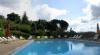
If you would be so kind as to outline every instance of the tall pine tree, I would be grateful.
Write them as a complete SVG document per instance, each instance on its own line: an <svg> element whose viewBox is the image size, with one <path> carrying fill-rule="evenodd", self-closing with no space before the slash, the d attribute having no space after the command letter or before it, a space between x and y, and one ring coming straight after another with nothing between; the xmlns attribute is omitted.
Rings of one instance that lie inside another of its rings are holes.
<svg viewBox="0 0 100 55"><path fill-rule="evenodd" d="M28 18L26 14L26 12L24 12L24 15L22 17L22 23L24 24L28 24Z"/></svg>

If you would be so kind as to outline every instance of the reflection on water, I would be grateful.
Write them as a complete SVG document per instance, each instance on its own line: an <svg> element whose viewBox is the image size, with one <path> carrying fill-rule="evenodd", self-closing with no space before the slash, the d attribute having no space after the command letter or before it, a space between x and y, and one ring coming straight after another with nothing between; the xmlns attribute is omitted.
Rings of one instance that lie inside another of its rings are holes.
<svg viewBox="0 0 100 55"><path fill-rule="evenodd" d="M83 43L71 41L61 40L45 40L41 41L35 41L31 43L31 44L24 48L19 51L16 52L11 55L88 55L86 54L93 55L100 55L100 51L99 53L100 49L100 45L99 44L95 44L95 45L92 43Z"/></svg>

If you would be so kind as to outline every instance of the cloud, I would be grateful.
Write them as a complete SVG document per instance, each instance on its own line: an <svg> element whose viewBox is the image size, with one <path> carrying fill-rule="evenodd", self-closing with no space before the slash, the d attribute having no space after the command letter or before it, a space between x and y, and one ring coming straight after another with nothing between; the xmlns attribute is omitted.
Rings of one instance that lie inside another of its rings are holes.
<svg viewBox="0 0 100 55"><path fill-rule="evenodd" d="M37 6L37 11L38 9L37 14L39 18L44 18L45 19L50 18L50 20L53 19L57 18L61 16L67 16L68 15L68 11L65 9L59 9L51 7L46 4L41 5Z"/></svg>
<svg viewBox="0 0 100 55"><path fill-rule="evenodd" d="M80 16L76 18L68 19L68 21L69 25L70 25L68 29L73 28L74 31L79 32L93 31L97 31L96 30L97 19L99 19L100 13L99 9L100 11L100 1L96 0L84 0L87 2L87 6L86 7L82 9L84 16ZM98 23L100 23L99 21Z"/></svg>
<svg viewBox="0 0 100 55"><path fill-rule="evenodd" d="M76 23L74 19L71 25L71 26L75 31L79 32L83 31L81 32L91 31L95 31L96 33L96 26L97 22L100 23L100 22L96 20L100 20L100 10L99 12L100 8L100 0L84 0L87 2L87 6L81 10L84 12L82 13L86 15L76 18Z"/></svg>
<svg viewBox="0 0 100 55"><path fill-rule="evenodd" d="M22 15L24 11L28 11L29 12L31 7L30 3L31 5L31 0L8 0L10 1L6 0L0 0L0 14L5 16L9 13L14 12L20 14L18 15Z"/></svg>
<svg viewBox="0 0 100 55"><path fill-rule="evenodd" d="M10 1L6 0L0 0L0 14L5 16L9 13L14 12L20 15L21 17L26 10L27 15L29 18L29 20L35 20L33 21L40 19L50 20L55 19L61 19L66 20L69 24L70 25L69 28L73 28L74 30L78 32L79 31L92 31L94 30L95 32L96 27L95 29L96 25L95 27L96 23L97 22L93 20L97 19L100 15L100 10L99 12L100 8L100 4L99 6L100 1L98 0L84 0L87 2L87 6L83 9L82 9L84 14L86 15L84 16L83 16L75 18L69 18L71 19L67 18L66 19L67 15L71 14L69 12L69 10L65 9L60 9L53 7L52 7L47 4L43 3L41 4L42 1L36 0L8 0Z"/></svg>
<svg viewBox="0 0 100 55"><path fill-rule="evenodd" d="M84 0L88 3L94 5L100 5L100 0Z"/></svg>
<svg viewBox="0 0 100 55"><path fill-rule="evenodd" d="M74 31L79 32L84 32L91 31L96 32L96 27L97 21L95 20L83 22L84 21L79 18L77 18L74 20L69 19L67 20L69 24L68 30L70 30L71 27ZM98 23L100 23L99 21Z"/></svg>
<svg viewBox="0 0 100 55"><path fill-rule="evenodd" d="M92 21L93 20L99 18L100 18L100 10L99 12L100 8L100 0L85 0L87 3L88 4L86 8L83 9L83 11L86 15L87 16L91 16Z"/></svg>
<svg viewBox="0 0 100 55"><path fill-rule="evenodd" d="M92 13L91 11L93 18L94 16L94 19L100 18L100 5L98 6L92 5L91 7Z"/></svg>
<svg viewBox="0 0 100 55"><path fill-rule="evenodd" d="M6 0L0 0L0 14L2 15L3 14L5 16L9 13L13 12L18 13L21 17L26 10L27 15L29 18L29 20L38 20L40 18L48 20L54 19L60 16L67 16L67 10L65 9L59 9L52 7L51 7L47 4L40 4L42 5L38 4L39 3L35 0L33 0L33 3L32 0L8 0L10 1Z"/></svg>
<svg viewBox="0 0 100 55"><path fill-rule="evenodd" d="M16 4L20 5L17 3L20 3L20 0L0 0L0 4L1 6L10 7L16 7L17 5Z"/></svg>
<svg viewBox="0 0 100 55"><path fill-rule="evenodd" d="M91 21L93 22L83 23L74 28L75 31L80 32L84 32L91 31L95 31L96 33L96 21Z"/></svg>
<svg viewBox="0 0 100 55"><path fill-rule="evenodd" d="M95 20L91 20L91 17L84 16L76 18L72 19L74 18L66 19L65 19L69 24L68 31L69 31L71 27L74 31L79 32L86 32L91 31L96 32L96 27L97 23L100 23L100 21ZM99 18L98 20L100 20Z"/></svg>
<svg viewBox="0 0 100 55"><path fill-rule="evenodd" d="M0 15L4 15L6 17L7 14L13 12L13 10L9 8L1 6L0 7Z"/></svg>
<svg viewBox="0 0 100 55"><path fill-rule="evenodd" d="M94 31L96 32L96 29L97 19L99 19L100 13L99 9L100 11L100 1L96 0L84 0L87 2L87 6L86 7L82 9L84 15L82 16L81 16L74 18L69 19L65 19L69 24L69 28L68 29L72 28L73 30L77 32L81 32ZM99 21L98 23L100 23Z"/></svg>

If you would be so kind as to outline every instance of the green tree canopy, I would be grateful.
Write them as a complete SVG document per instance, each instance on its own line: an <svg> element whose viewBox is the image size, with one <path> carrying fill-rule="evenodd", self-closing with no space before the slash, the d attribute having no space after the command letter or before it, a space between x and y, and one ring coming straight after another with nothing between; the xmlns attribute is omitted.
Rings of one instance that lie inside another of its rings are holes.
<svg viewBox="0 0 100 55"><path fill-rule="evenodd" d="M0 15L0 19L4 19L5 17L2 15Z"/></svg>
<svg viewBox="0 0 100 55"><path fill-rule="evenodd" d="M67 29L69 25L66 21L62 20L60 20L60 23L59 21L61 28L61 29L66 30L67 30Z"/></svg>
<svg viewBox="0 0 100 55"><path fill-rule="evenodd" d="M7 14L7 20L10 20L15 22L18 23L20 22L20 16L19 15L14 13L9 13L11 14Z"/></svg>
<svg viewBox="0 0 100 55"><path fill-rule="evenodd" d="M65 21L64 20L60 20L54 19L55 20L51 20L48 24L49 25L47 25L49 30L54 31L56 31L60 29L64 30L62 31L67 30L69 24ZM56 25L59 24L60 28Z"/></svg>

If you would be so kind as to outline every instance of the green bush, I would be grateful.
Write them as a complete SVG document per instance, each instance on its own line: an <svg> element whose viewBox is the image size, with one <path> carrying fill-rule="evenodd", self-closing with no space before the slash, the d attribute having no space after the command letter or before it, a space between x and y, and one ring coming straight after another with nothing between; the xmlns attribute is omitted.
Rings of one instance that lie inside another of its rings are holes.
<svg viewBox="0 0 100 55"><path fill-rule="evenodd" d="M13 31L12 30L12 34L18 37L19 38L21 36L25 37L23 38L28 38L30 34L19 31L15 31L17 30Z"/></svg>
<svg viewBox="0 0 100 55"><path fill-rule="evenodd" d="M40 29L39 28L36 32L37 35L42 36L45 34L45 31Z"/></svg>
<svg viewBox="0 0 100 55"><path fill-rule="evenodd" d="M0 37L4 36L4 32L2 31L0 31Z"/></svg>

